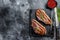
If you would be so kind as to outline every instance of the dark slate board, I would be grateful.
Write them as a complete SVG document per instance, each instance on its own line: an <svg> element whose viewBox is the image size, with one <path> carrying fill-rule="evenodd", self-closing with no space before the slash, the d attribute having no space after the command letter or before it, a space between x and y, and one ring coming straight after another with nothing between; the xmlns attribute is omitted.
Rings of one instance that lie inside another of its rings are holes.
<svg viewBox="0 0 60 40"><path fill-rule="evenodd" d="M29 14L30 20L29 18L30 22L29 20L30 24L29 29L29 34L32 38L32 36L35 37L54 37L54 25L52 23L52 27L51 29L51 25L47 25L40 21L36 18L35 13L36 9L31 9L30 12L30 16ZM47 34L42 36L35 33L32 28L31 25L31 21L32 19L36 19L38 21L45 27L46 27L47 31ZM51 13L52 10L45 9L46 12L49 17L51 18L51 16L52 16L52 21L54 22L54 19L53 18L55 18L51 15Z"/></svg>

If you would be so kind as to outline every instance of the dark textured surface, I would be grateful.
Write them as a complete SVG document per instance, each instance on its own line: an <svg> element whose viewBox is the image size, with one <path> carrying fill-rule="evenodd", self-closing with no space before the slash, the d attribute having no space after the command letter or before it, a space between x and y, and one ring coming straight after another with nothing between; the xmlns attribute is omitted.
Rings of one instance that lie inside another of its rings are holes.
<svg viewBox="0 0 60 40"><path fill-rule="evenodd" d="M35 9L40 8L45 9L45 5L47 2L47 0L46 1L44 0L13 0L15 1L9 0L0 0L0 40L51 40L55 40L55 37L52 39L49 37L39 37L41 38L37 37L30 37L29 34L29 9ZM5 10L5 11L4 12L4 10Z"/></svg>

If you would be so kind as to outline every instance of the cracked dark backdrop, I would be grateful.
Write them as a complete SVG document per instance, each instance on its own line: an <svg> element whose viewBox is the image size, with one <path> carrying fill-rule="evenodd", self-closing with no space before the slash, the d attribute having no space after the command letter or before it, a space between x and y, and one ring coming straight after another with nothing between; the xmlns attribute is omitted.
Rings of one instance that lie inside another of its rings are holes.
<svg viewBox="0 0 60 40"><path fill-rule="evenodd" d="M45 9L45 4L47 3L47 0L0 0L0 40L55 40L55 38L52 39L49 37L47 38L47 37L41 37L41 38L38 37L36 38L36 37L31 37L29 36L29 29L28 28L29 28L29 9L37 9L37 8L42 8ZM58 7L59 7L60 4L58 3L59 4ZM59 2L59 1L58 2Z"/></svg>

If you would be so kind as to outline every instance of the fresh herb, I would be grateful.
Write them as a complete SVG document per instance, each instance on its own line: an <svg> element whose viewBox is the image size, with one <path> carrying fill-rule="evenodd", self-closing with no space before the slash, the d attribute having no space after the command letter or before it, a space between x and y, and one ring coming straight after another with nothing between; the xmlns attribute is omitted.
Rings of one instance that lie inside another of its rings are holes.
<svg viewBox="0 0 60 40"><path fill-rule="evenodd" d="M44 17L42 13L41 12L40 17L43 21Z"/></svg>
<svg viewBox="0 0 60 40"><path fill-rule="evenodd" d="M38 27L35 27L35 30L40 31Z"/></svg>

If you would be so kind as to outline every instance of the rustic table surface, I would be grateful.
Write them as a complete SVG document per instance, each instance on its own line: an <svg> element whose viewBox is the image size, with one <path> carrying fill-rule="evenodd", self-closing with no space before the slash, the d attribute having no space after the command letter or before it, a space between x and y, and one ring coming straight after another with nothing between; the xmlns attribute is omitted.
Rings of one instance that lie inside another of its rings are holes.
<svg viewBox="0 0 60 40"><path fill-rule="evenodd" d="M34 36L30 37L29 34L29 13L30 9L35 9L39 8L46 9L46 7L45 7L48 0L0 0L0 40L56 40L56 36L55 34L53 38L49 37L32 37ZM59 3L60 1L58 0L57 1L58 3L58 7L60 7L59 5L60 5ZM48 9L46 10L49 12L50 12ZM54 31L54 35L55 33L57 31ZM59 28L58 31L60 30ZM52 11L53 11L53 10L52 9ZM59 33L60 33L60 32L59 31ZM59 38L59 40L60 40L60 39Z"/></svg>

